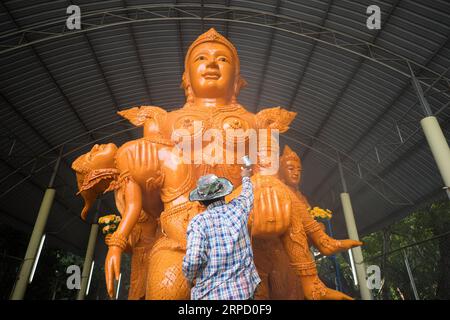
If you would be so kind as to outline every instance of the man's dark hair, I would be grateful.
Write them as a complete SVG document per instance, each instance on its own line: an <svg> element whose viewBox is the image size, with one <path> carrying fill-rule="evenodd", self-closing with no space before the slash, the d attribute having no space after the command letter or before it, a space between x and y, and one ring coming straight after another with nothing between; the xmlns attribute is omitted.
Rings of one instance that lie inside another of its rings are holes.
<svg viewBox="0 0 450 320"><path fill-rule="evenodd" d="M221 198L217 198L209 200L199 201L202 205L206 207L213 203L217 202L218 201L225 200L225 197L219 197Z"/></svg>

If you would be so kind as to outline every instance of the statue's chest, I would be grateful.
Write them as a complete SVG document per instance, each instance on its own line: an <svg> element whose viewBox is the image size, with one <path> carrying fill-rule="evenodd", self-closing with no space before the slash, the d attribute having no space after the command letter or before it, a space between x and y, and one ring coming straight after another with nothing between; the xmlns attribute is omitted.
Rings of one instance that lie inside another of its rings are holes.
<svg viewBox="0 0 450 320"><path fill-rule="evenodd" d="M187 110L172 115L167 124L166 130L169 130L172 138L177 137L197 137L200 135L208 137L212 135L217 135L219 131L223 136L224 140L227 133L236 133L236 131L247 131L248 129L255 128L254 116L247 112L204 112L193 110Z"/></svg>

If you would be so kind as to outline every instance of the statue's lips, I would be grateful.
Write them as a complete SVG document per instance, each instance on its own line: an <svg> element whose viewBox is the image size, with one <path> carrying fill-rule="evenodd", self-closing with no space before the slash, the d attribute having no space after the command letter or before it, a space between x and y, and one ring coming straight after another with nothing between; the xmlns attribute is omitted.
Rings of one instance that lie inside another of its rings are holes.
<svg viewBox="0 0 450 320"><path fill-rule="evenodd" d="M221 76L220 73L214 72L207 72L202 75L204 79L211 80L218 80L220 77Z"/></svg>

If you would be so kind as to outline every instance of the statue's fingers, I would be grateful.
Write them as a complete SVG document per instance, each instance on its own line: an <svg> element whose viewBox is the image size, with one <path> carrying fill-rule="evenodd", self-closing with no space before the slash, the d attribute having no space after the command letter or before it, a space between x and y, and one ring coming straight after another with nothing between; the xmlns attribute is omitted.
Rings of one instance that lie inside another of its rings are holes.
<svg viewBox="0 0 450 320"><path fill-rule="evenodd" d="M282 218L284 214L283 206L281 204L280 200L282 197L280 193L281 192L276 191L276 189L272 189L271 194L272 192L272 215L273 215L278 218Z"/></svg>
<svg viewBox="0 0 450 320"><path fill-rule="evenodd" d="M363 244L363 242L354 240L349 240L350 244L351 244L352 248L355 247L362 246Z"/></svg>
<svg viewBox="0 0 450 320"><path fill-rule="evenodd" d="M108 294L111 297L113 297L114 291L114 285L113 270L111 270L110 262L108 260L105 266L106 282Z"/></svg>
<svg viewBox="0 0 450 320"><path fill-rule="evenodd" d="M273 222L275 219L275 217L278 213L278 208L276 208L275 203L275 199L277 196L275 190L271 189L267 189L266 191L268 203L268 214Z"/></svg>
<svg viewBox="0 0 450 320"><path fill-rule="evenodd" d="M147 168L147 163L148 153L147 155L148 148L148 144L143 142L139 144L139 150L140 148L139 156L140 164L141 164L143 168Z"/></svg>
<svg viewBox="0 0 450 320"><path fill-rule="evenodd" d="M114 259L113 263L114 271L114 276L116 281L120 280L119 279L120 273L120 259L116 259L118 258Z"/></svg>
<svg viewBox="0 0 450 320"><path fill-rule="evenodd" d="M155 169L158 169L160 166L160 164L158 160L159 159L158 154L158 148L156 144L152 144L152 157L149 159L151 160L153 165L154 165Z"/></svg>
<svg viewBox="0 0 450 320"><path fill-rule="evenodd" d="M263 196L261 191L257 193L257 198L256 196L257 202L257 208L259 213L261 213L261 209L262 211L264 206L263 200L264 202Z"/></svg>
<svg viewBox="0 0 450 320"><path fill-rule="evenodd" d="M281 208L280 203L279 199L280 201L280 196L275 190L273 193L274 197L273 198L273 205L275 209L276 207L277 212L282 214L281 210L280 210Z"/></svg>
<svg viewBox="0 0 450 320"><path fill-rule="evenodd" d="M135 166L135 157L132 156L132 154L130 150L127 150L126 155L128 165L132 168L136 167Z"/></svg>
<svg viewBox="0 0 450 320"><path fill-rule="evenodd" d="M264 215L266 215L269 209L269 200L267 195L267 191L263 188L260 193L261 209L261 213Z"/></svg>
<svg viewBox="0 0 450 320"><path fill-rule="evenodd" d="M353 298L343 293L341 293L341 300L354 300Z"/></svg>

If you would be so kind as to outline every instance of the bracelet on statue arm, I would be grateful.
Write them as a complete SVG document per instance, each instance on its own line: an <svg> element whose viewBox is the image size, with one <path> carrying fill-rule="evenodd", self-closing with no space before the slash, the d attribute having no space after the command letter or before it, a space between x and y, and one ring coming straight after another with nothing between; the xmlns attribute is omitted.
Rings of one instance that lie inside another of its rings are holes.
<svg viewBox="0 0 450 320"><path fill-rule="evenodd" d="M127 238L122 235L116 231L112 234L107 243L109 247L114 246L118 247L122 249L122 251L125 250L125 249L127 245Z"/></svg>

